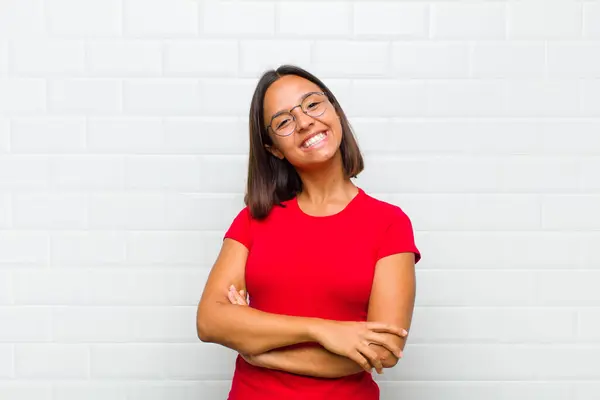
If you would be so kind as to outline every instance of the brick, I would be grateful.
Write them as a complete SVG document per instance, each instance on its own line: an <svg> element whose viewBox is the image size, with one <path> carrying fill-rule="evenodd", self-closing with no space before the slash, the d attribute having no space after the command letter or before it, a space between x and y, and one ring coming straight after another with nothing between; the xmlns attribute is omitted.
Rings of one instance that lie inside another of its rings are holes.
<svg viewBox="0 0 600 400"><path fill-rule="evenodd" d="M531 42L500 42L486 41L472 44L472 76L476 78L510 78L514 79L525 78L535 78L544 75L546 61L545 56L545 48L543 43Z"/></svg>
<svg viewBox="0 0 600 400"><path fill-rule="evenodd" d="M135 387L136 385L128 382L108 381L74 380L63 380L52 383L53 395L52 400L75 400L79 399L96 400L110 399L113 400L128 400L127 396L132 386Z"/></svg>
<svg viewBox="0 0 600 400"><path fill-rule="evenodd" d="M12 68L17 74L34 75L44 76L50 74L82 74L85 68L84 62L85 52L83 41L79 40L21 40L12 43Z"/></svg>
<svg viewBox="0 0 600 400"><path fill-rule="evenodd" d="M87 125L87 147L89 151L96 153L132 154L161 153L163 146L163 135L161 122L161 118L151 117L138 117L122 116L124 117L106 118L89 118Z"/></svg>
<svg viewBox="0 0 600 400"><path fill-rule="evenodd" d="M14 357L13 346L10 344L6 344L0 343L0 377L5 378L12 378L14 375Z"/></svg>
<svg viewBox="0 0 600 400"><path fill-rule="evenodd" d="M112 193L108 192L106 193L92 193L89 197L89 225L91 229L109 229L113 230L126 229L168 229L165 219L165 195L161 193L136 193L118 192Z"/></svg>
<svg viewBox="0 0 600 400"><path fill-rule="evenodd" d="M436 80L428 83L426 92L427 100L427 112L430 116L449 117L463 117L467 116L488 117L495 117L505 115L506 84L498 80L471 80L454 79L450 80Z"/></svg>
<svg viewBox="0 0 600 400"><path fill-rule="evenodd" d="M581 37L582 27L582 12L583 2L574 2L566 0L561 0L550 3L540 0L529 0L525 2L512 2L507 5L507 16L509 20L508 29L508 38L513 39L561 39L561 40Z"/></svg>
<svg viewBox="0 0 600 400"><path fill-rule="evenodd" d="M15 345L15 371L16 377L21 379L28 378L83 379L89 377L89 357L87 345L69 344L47 344L28 343Z"/></svg>
<svg viewBox="0 0 600 400"><path fill-rule="evenodd" d="M46 342L51 340L52 336L51 329L52 325L50 310L43 307L0 307L0 321L2 321L3 326L0 332L0 342L11 342L15 343L36 342Z"/></svg>
<svg viewBox="0 0 600 400"><path fill-rule="evenodd" d="M594 80L585 80L580 82L581 94L581 107L584 115L595 116L600 116L600 79L596 79Z"/></svg>
<svg viewBox="0 0 600 400"><path fill-rule="evenodd" d="M95 37L116 36L121 34L122 30L121 0L105 0L100 2L91 0L46 0L45 5L47 28L49 33L54 36L91 37Z"/></svg>
<svg viewBox="0 0 600 400"><path fill-rule="evenodd" d="M421 282L421 292L415 304L419 306L492 307L510 307L517 306L521 307L537 305L535 290L536 280L540 277L531 271L509 270L427 270L421 269L417 279ZM465 282L477 282L477 285L465 285ZM511 288L510 292L505 290L507 286Z"/></svg>
<svg viewBox="0 0 600 400"><path fill-rule="evenodd" d="M21 265L31 265L42 266L47 265L49 258L49 243L47 234L43 232L27 232L9 231L0 231L0 246L3 250L0 254L0 265L14 266ZM0 196L0 204L8 199L8 195L4 196Z"/></svg>
<svg viewBox="0 0 600 400"><path fill-rule="evenodd" d="M586 268L589 264L594 262L590 244L599 239L599 235L591 232L553 232L525 231L521 232L509 230L500 232L470 231L425 232L419 238L420 246L424 248L422 253L429 254L427 265L432 268L450 269L454 268L477 269L514 269L523 268L544 270L549 269L569 269ZM469 247L470 255L468 259L460 257L465 247ZM489 257L490 252L497 254L493 259ZM553 248L552 252L545 251Z"/></svg>
<svg viewBox="0 0 600 400"><path fill-rule="evenodd" d="M286 64L297 65L308 70L311 66L311 42L306 40L296 40L292 39L280 40L260 39L258 40L244 40L240 41L240 51L241 75L246 76L257 77L269 69L275 69L281 65Z"/></svg>
<svg viewBox="0 0 600 400"><path fill-rule="evenodd" d="M566 78L600 78L600 43L568 42L564 42L557 43L548 43L548 72L551 77Z"/></svg>
<svg viewBox="0 0 600 400"><path fill-rule="evenodd" d="M0 154L8 152L10 148L11 134L10 132L11 128L11 124L9 118L0 118Z"/></svg>
<svg viewBox="0 0 600 400"><path fill-rule="evenodd" d="M44 382L40 382L25 380L15 381L17 380L7 380L0 382L0 398L15 400L29 400L33 399L40 400L53 400L52 395L52 388L51 384Z"/></svg>
<svg viewBox="0 0 600 400"><path fill-rule="evenodd" d="M440 392L452 399L466 399L493 398L499 400L510 400L522 396L533 399L560 400L571 398L573 384L569 382L499 381L474 381L470 380L462 381L415 381L406 380L402 381L379 381L382 399L394 399L395 394L401 392L406 400L435 399Z"/></svg>
<svg viewBox="0 0 600 400"><path fill-rule="evenodd" d="M71 117L38 117L34 118L20 118L12 120L11 133L11 151L14 153L27 153L36 154L82 152L85 150L85 135L86 123L84 119Z"/></svg>
<svg viewBox="0 0 600 400"><path fill-rule="evenodd" d="M210 268L216 259L223 240L223 233L216 233L200 231L172 231L150 232L139 231L130 233L127 238L127 263L133 265L161 265L202 266Z"/></svg>
<svg viewBox="0 0 600 400"><path fill-rule="evenodd" d="M61 232L52 232L50 236L51 258L52 266L77 266L79 265L90 266L116 265L125 263L126 255L126 244L125 233L112 231L65 231Z"/></svg>
<svg viewBox="0 0 600 400"><path fill-rule="evenodd" d="M507 81L506 86L507 93L506 104L507 114L513 116L551 116L555 117L560 116L575 116L579 114L580 104L580 91L577 80L573 79L565 80L555 80L551 81L540 79L532 79L534 80Z"/></svg>
<svg viewBox="0 0 600 400"><path fill-rule="evenodd" d="M138 77L159 75L162 71L162 64L163 60L161 43L152 41L147 41L119 39L115 40L95 40L87 42L87 68L90 73L95 75L110 76L116 76L120 77L124 75Z"/></svg>
<svg viewBox="0 0 600 400"><path fill-rule="evenodd" d="M411 330L410 339L413 343L460 342L475 343L479 342L510 343L521 343L532 342L549 344L568 343L573 341L576 336L576 311L564 309L525 308L519 309L496 307L475 307L471 308L447 307L427 307L416 310Z"/></svg>
<svg viewBox="0 0 600 400"><path fill-rule="evenodd" d="M598 293L596 284L600 276L600 270L559 270L538 272L535 291L537 304L547 307L551 306L558 307L596 307L600 306L600 293Z"/></svg>
<svg viewBox="0 0 600 400"><path fill-rule="evenodd" d="M223 116L238 117L242 116L247 117L249 112L252 96L256 86L255 79L235 79L237 80L215 78L211 79L201 80L200 85L202 94L201 111L202 115L221 117Z"/></svg>
<svg viewBox="0 0 600 400"><path fill-rule="evenodd" d="M202 291L208 275L208 269L193 269L185 268L177 269L172 267L160 269L156 268L150 269L139 268L125 269L119 267L87 268L79 266L72 268L59 268L21 269L13 273L13 287L15 304L28 305L97 306L198 306L198 296Z"/></svg>
<svg viewBox="0 0 600 400"><path fill-rule="evenodd" d="M432 156L447 155L466 156L475 154L480 155L530 155L543 153L562 154L563 133L572 126L571 122L559 124L564 128L554 128L558 122L508 120L441 119L394 119L361 117L353 118L351 122L363 152L368 155L378 156L383 155L427 155ZM581 134L577 136L583 141L589 140L592 124L586 130L581 122ZM577 154L583 147L580 142L569 147L572 153ZM547 134L553 129L557 133L549 139ZM545 147L541 144L542 140L547 141Z"/></svg>
<svg viewBox="0 0 600 400"><path fill-rule="evenodd" d="M276 17L277 35L309 37L348 36L351 34L351 6L348 2L328 1L322 1L318 2L305 2L301 3L285 2L278 4ZM320 17L315 18L316 14Z"/></svg>
<svg viewBox="0 0 600 400"><path fill-rule="evenodd" d="M578 311L578 340L586 342L598 342L600 337L600 309L596 308L583 308Z"/></svg>
<svg viewBox="0 0 600 400"><path fill-rule="evenodd" d="M575 194L553 195L545 195L542 199L542 221L544 229L559 230L557 229L576 230L595 230L600 222L600 213L598 213L598 206L600 203L600 196L589 193L580 195Z"/></svg>
<svg viewBox="0 0 600 400"><path fill-rule="evenodd" d="M313 65L316 74L323 77L356 76L381 76L386 75L388 69L389 45L383 42L365 41L336 41L324 40L316 42L314 46ZM365 57L365 53L369 54L369 57Z"/></svg>
<svg viewBox="0 0 600 400"><path fill-rule="evenodd" d="M10 55L8 43L8 41L4 41L0 40L0 76L4 75L9 72L10 58L9 60Z"/></svg>
<svg viewBox="0 0 600 400"><path fill-rule="evenodd" d="M180 79L167 78L154 80L138 79L124 82L124 108L125 112L131 114L154 115L158 113L170 115L189 114L196 114L200 110L201 96L198 81L190 79Z"/></svg>
<svg viewBox="0 0 600 400"><path fill-rule="evenodd" d="M198 191L202 189L201 180L201 175L202 167L201 160L195 156L182 155L166 156L148 155L150 156L130 156L125 159L126 177L126 187L132 189L143 189L148 190L153 189L193 191Z"/></svg>
<svg viewBox="0 0 600 400"><path fill-rule="evenodd" d="M27 78L4 78L0 77L0 113L4 116L12 114L38 113L44 111L46 106L46 84L43 79Z"/></svg>
<svg viewBox="0 0 600 400"><path fill-rule="evenodd" d="M49 181L50 177L49 173L50 165L48 157L33 155L4 155L0 157L0 189L43 189L49 187Z"/></svg>
<svg viewBox="0 0 600 400"><path fill-rule="evenodd" d="M0 194L0 229L7 229L11 227L11 200L9 194ZM2 259L0 256L0 260Z"/></svg>
<svg viewBox="0 0 600 400"><path fill-rule="evenodd" d="M161 151L170 153L185 154L247 154L249 145L248 126L239 119L232 117L174 117L164 119L164 146Z"/></svg>
<svg viewBox="0 0 600 400"><path fill-rule="evenodd" d="M220 40L186 41L179 40L167 43L165 50L165 73L173 75L198 76L209 76L224 77L237 75L238 69L238 45L236 41L230 40Z"/></svg>
<svg viewBox="0 0 600 400"><path fill-rule="evenodd" d="M242 193L239 192L234 194L169 194L166 198L166 221L165 225L173 229L213 230L219 231L222 235L232 222L234 218L244 206Z"/></svg>
<svg viewBox="0 0 600 400"><path fill-rule="evenodd" d="M129 36L160 37L176 35L195 35L199 32L198 2L194 1L180 0L156 0L149 2L142 0L124 0L125 30L125 34Z"/></svg>
<svg viewBox="0 0 600 400"><path fill-rule="evenodd" d="M354 3L353 21L354 31L354 35L367 36L387 36L407 38L423 38L427 37L428 31L428 5L426 4L373 1L360 1Z"/></svg>
<svg viewBox="0 0 600 400"><path fill-rule="evenodd" d="M11 274L7 271L0 269L0 305L5 305L12 304L13 300L12 282L12 278Z"/></svg>
<svg viewBox="0 0 600 400"><path fill-rule="evenodd" d="M205 156L200 159L200 171L204 171L200 175L201 180L200 185L203 191L214 193L239 193L244 192L248 167L248 157L235 155L223 155L221 156ZM211 174L207 171L220 171L217 179L217 174Z"/></svg>
<svg viewBox="0 0 600 400"><path fill-rule="evenodd" d="M202 15L203 33L211 35L216 35L230 37L237 37L240 35L262 35L273 36L275 29L275 6L273 3L260 1L228 2L214 1L206 1L201 13Z"/></svg>
<svg viewBox="0 0 600 400"><path fill-rule="evenodd" d="M596 193L600 188L600 181L597 176L597 171L600 170L600 160L596 158L587 158L581 160L580 164L579 189L583 190L588 193Z"/></svg>
<svg viewBox="0 0 600 400"><path fill-rule="evenodd" d="M178 399L185 400L193 400L198 398L199 392L208 399L216 399L227 398L231 385L231 381L229 378L226 380L222 380L178 381L166 381L150 384L135 385L130 392L127 400L142 400L147 399L154 395L162 398L172 396Z"/></svg>
<svg viewBox="0 0 600 400"><path fill-rule="evenodd" d="M465 44L455 43L439 43L401 42L392 44L391 62L393 71L396 76L411 78L466 78L469 73L469 49Z"/></svg>
<svg viewBox="0 0 600 400"><path fill-rule="evenodd" d="M87 204L86 197L80 194L62 193L39 193L18 193L13 195L13 223L16 228L23 229L81 229L86 228L87 222Z"/></svg>
<svg viewBox="0 0 600 400"><path fill-rule="evenodd" d="M51 163L52 169L51 178L53 187L62 190L117 190L125 188L125 163L123 157L119 156L91 155L80 156L79 154L72 156L58 156L53 158Z"/></svg>
<svg viewBox="0 0 600 400"><path fill-rule="evenodd" d="M197 307L70 307L56 307L51 314L54 322L53 329L53 336L59 341L66 341L72 343L94 342L99 343L124 342L128 343L159 342L189 342L196 343L198 339L194 321L196 317Z"/></svg>
<svg viewBox="0 0 600 400"><path fill-rule="evenodd" d="M97 114L118 113L121 109L121 84L118 80L108 79L93 79L83 78L75 79L62 79L50 80L48 83L48 106L51 112L62 114L92 115Z"/></svg>
<svg viewBox="0 0 600 400"><path fill-rule="evenodd" d="M352 97L347 111L351 117L392 117L413 116L424 115L427 106L426 97L427 93L425 84L417 81L389 80L385 79L379 80L364 79L355 81L354 82L351 89Z"/></svg>
<svg viewBox="0 0 600 400"><path fill-rule="evenodd" d="M211 344L139 344L135 345L109 344L97 344L91 346L91 361L92 377L97 378L162 379L203 379L208 380L229 379L235 363L236 352L222 346ZM143 360L157 360L151 363Z"/></svg>
<svg viewBox="0 0 600 400"><path fill-rule="evenodd" d="M2 7L2 11L0 14L0 37L11 37L9 38L22 37L41 36L45 34L44 7L44 0L3 0Z"/></svg>
<svg viewBox="0 0 600 400"><path fill-rule="evenodd" d="M480 194L467 193L433 194L401 194L401 190L415 193L408 185L403 189L398 189L391 186L386 187L380 191L391 193L388 197L391 202L398 205L407 211L413 220L415 228L420 230L453 231L497 231L501 230L520 231L537 230L541 228L541 205L538 196L533 194L503 194L483 193L479 190ZM484 181L485 169L484 164L465 163L463 167L453 170L449 164L443 172L455 179L459 176L464 178L466 182L469 178L473 180ZM470 164L469 170L480 169L467 177L466 170L467 164ZM370 160L371 173L376 172L374 160ZM394 170L395 165L388 163L386 171ZM400 186L403 176L387 183L397 182ZM447 190L436 182L439 191L443 192ZM440 172L435 179L444 180L444 176ZM460 186L466 183L458 183L453 189L458 191ZM362 185L367 189L371 189L371 185ZM460 189L462 193L469 189ZM435 176L431 173L428 177ZM508 203L511 207L507 208Z"/></svg>
<svg viewBox="0 0 600 400"><path fill-rule="evenodd" d="M501 3L491 2L468 2L455 4L441 3L436 3L431 5L431 36L435 39L468 39L481 40L504 39L506 34L506 20L507 18L505 5Z"/></svg>
<svg viewBox="0 0 600 400"><path fill-rule="evenodd" d="M584 37L587 38L600 39L600 24L597 22L600 21L600 4L596 3L583 3L583 29Z"/></svg>

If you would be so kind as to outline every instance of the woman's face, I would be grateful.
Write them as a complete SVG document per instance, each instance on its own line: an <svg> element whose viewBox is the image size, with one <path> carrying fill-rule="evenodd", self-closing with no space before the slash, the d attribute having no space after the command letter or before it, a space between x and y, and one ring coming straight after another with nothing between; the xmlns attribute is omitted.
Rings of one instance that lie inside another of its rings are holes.
<svg viewBox="0 0 600 400"><path fill-rule="evenodd" d="M324 95L314 94L322 91L317 85L310 81L294 75L286 75L274 82L267 90L264 100L264 118L266 126L271 123L268 133L274 145L267 147L270 152L280 158L285 158L294 166L301 169L308 169L331 159L339 149L342 138L342 129L340 120L333 106ZM290 132L294 127L295 122L295 128L292 133L287 136L280 136ZM291 113L294 118L287 114L281 113Z"/></svg>

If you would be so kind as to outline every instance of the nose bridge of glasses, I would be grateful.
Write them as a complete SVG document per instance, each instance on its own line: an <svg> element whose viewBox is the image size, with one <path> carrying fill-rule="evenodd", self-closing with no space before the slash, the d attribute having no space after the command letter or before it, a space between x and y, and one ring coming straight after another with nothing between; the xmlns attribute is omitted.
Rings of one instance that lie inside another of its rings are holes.
<svg viewBox="0 0 600 400"><path fill-rule="evenodd" d="M302 105L298 105L293 108L290 111L294 119L296 125L301 127L311 123L312 122L314 118L307 113L301 106ZM295 112L293 111L297 108L301 109L299 111Z"/></svg>

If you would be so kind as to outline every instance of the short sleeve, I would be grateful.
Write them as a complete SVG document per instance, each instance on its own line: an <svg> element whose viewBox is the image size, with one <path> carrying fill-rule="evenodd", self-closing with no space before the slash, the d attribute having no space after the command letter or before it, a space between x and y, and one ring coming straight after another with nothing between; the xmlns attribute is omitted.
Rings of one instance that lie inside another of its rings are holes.
<svg viewBox="0 0 600 400"><path fill-rule="evenodd" d="M412 223L407 214L399 208L395 208L393 212L386 230L382 236L377 255L377 260L393 254L411 252L415 254L415 264L421 259L421 255L416 245Z"/></svg>
<svg viewBox="0 0 600 400"><path fill-rule="evenodd" d="M251 216L248 207L246 207L241 210L233 220L230 226L224 235L224 239L227 238L232 239L239 242L249 249L249 251L252 246L251 223Z"/></svg>

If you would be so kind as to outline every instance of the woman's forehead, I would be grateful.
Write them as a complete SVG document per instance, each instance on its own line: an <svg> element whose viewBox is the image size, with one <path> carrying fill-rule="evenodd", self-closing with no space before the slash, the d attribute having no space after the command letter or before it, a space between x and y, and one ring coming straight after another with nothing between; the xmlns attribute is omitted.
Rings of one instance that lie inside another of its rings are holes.
<svg viewBox="0 0 600 400"><path fill-rule="evenodd" d="M320 88L312 82L306 79L292 75L287 75L279 79L270 86L265 95L265 111L270 112L275 112L281 109L291 108L299 103L303 96L312 91L320 91Z"/></svg>

